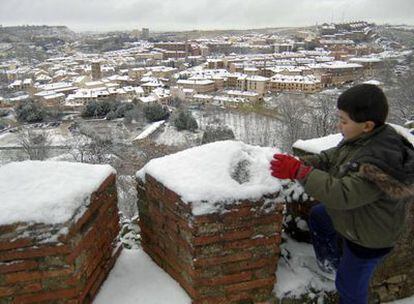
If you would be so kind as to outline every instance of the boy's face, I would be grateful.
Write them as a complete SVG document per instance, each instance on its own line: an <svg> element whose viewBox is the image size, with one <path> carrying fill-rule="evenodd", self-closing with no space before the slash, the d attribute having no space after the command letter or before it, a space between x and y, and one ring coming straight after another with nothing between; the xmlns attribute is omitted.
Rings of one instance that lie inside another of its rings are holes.
<svg viewBox="0 0 414 304"><path fill-rule="evenodd" d="M338 110L338 128L346 140L355 138L365 133L369 132L373 130L375 126L375 122L369 121L359 123L354 121L349 117L348 113L341 110Z"/></svg>

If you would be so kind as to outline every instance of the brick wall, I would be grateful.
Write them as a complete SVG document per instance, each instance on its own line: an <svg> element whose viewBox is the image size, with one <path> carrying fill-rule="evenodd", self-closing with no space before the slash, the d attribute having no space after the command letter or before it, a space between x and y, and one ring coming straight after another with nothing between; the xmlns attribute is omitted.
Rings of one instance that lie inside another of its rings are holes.
<svg viewBox="0 0 414 304"><path fill-rule="evenodd" d="M119 226L118 222L117 195L115 183L115 175L112 175L105 180L97 191L92 193L90 203L86 211L63 224L54 225L18 223L12 225L0 226L0 303L37 303L41 302L54 303L90 303L108 274L121 250L118 240ZM58 234L63 231L68 233Z"/></svg>
<svg viewBox="0 0 414 304"><path fill-rule="evenodd" d="M276 197L264 198L256 202L248 201L241 201L227 207L225 212L198 216L194 216L191 211L191 204L183 203L178 195L158 182L150 176L146 174L145 183L138 182L138 205L140 216L140 224L143 249L150 255L155 262L172 276L186 291L190 296L195 304L202 303L257 303L267 300L270 296L276 280L275 275L279 254L279 246L281 239L282 212L283 206L274 202Z"/></svg>

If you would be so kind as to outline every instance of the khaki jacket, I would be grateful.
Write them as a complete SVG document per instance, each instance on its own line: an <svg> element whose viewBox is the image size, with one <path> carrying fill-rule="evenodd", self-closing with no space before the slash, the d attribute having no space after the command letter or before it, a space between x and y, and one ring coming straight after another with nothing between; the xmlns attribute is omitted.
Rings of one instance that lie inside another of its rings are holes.
<svg viewBox="0 0 414 304"><path fill-rule="evenodd" d="M303 161L315 167L304 181L305 191L326 206L335 228L342 236L355 243L370 248L382 248L394 246L404 227L407 203L414 202L414 148L407 140L398 134L392 127L385 125L355 139L341 142L337 147L324 151L319 155L303 157Z"/></svg>

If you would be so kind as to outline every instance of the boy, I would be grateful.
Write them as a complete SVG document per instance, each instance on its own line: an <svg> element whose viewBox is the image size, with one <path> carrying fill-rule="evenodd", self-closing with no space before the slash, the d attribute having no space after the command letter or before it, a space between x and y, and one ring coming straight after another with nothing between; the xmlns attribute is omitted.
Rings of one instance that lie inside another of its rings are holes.
<svg viewBox="0 0 414 304"><path fill-rule="evenodd" d="M344 137L337 147L324 151L320 155L305 157L300 161L289 155L275 154L271 164L272 175L278 178L297 179L303 184L306 192L321 203L312 208L308 221L318 265L326 271L336 271L336 287L340 297L340 304L367 304L369 281L378 263L391 251L403 229L406 213L406 206L409 201L414 202L414 147L385 122L388 112L387 100L382 90L375 85L363 84L352 87L340 95L337 102L339 120L338 127ZM342 254L338 246L338 240L342 241Z"/></svg>

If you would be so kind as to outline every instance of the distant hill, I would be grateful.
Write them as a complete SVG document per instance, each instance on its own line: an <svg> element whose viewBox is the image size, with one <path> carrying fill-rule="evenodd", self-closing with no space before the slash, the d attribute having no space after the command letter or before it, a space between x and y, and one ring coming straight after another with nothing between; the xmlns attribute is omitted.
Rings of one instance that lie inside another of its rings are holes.
<svg viewBox="0 0 414 304"><path fill-rule="evenodd" d="M64 26L49 26L44 25L40 26L20 26L0 27L0 42L7 43L28 43L33 42L40 39L60 39L66 41L71 41L75 40L77 36L75 32L71 31L68 27Z"/></svg>
<svg viewBox="0 0 414 304"><path fill-rule="evenodd" d="M299 31L307 30L308 31L315 31L317 27L313 26L307 27L291 27L269 28L247 29L240 30L236 29L220 30L200 30L182 31L160 32L153 32L152 35L157 38L161 40L172 40L195 39L202 37L207 38L213 38L219 36L227 36L248 34L252 33L271 34L275 33L293 35Z"/></svg>

